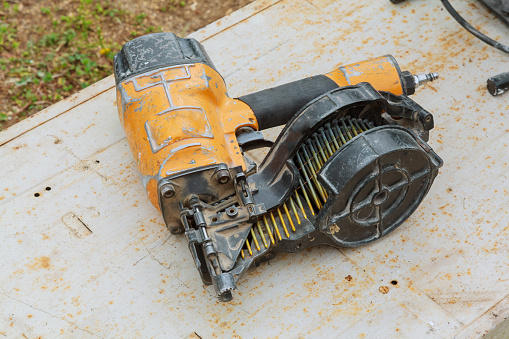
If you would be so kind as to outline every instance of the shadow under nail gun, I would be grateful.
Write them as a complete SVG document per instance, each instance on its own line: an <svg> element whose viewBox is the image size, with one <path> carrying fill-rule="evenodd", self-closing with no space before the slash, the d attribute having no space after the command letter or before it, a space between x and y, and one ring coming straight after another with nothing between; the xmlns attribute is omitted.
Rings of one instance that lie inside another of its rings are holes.
<svg viewBox="0 0 509 339"><path fill-rule="evenodd" d="M204 283L213 284L221 301L230 301L237 282L252 265L270 259L278 252L295 252L321 244L337 247L360 246L384 236L402 224L416 209L432 185L442 161L425 142L434 123L432 115L406 96L413 93L416 87L439 76L435 73L417 76L401 71L395 59L389 55L338 68L329 73L308 78L234 99L228 97L225 83L202 46L196 40L180 38L170 33L156 33L135 39L125 44L114 60L119 115L149 198L155 207L160 210L171 233L185 233L193 259ZM272 146L260 165L248 158L244 151L267 146ZM265 140L260 130L285 125L274 144Z"/></svg>

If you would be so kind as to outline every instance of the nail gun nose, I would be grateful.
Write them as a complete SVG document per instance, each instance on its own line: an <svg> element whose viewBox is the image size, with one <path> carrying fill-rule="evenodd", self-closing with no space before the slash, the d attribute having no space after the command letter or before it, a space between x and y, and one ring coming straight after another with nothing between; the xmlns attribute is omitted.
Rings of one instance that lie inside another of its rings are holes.
<svg viewBox="0 0 509 339"><path fill-rule="evenodd" d="M430 82L437 80L439 77L438 73L434 72L432 73L416 75L413 76L414 80L415 88L416 88Z"/></svg>

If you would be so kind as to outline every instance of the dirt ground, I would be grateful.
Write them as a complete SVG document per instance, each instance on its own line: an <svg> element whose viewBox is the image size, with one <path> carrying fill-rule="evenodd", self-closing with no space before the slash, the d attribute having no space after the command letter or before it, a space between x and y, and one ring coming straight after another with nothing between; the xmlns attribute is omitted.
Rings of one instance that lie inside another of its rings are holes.
<svg viewBox="0 0 509 339"><path fill-rule="evenodd" d="M183 37L232 12L248 4L254 0L62 0L0 0L0 130L15 123L111 74L113 57L125 42L142 35L154 32L169 31Z"/></svg>

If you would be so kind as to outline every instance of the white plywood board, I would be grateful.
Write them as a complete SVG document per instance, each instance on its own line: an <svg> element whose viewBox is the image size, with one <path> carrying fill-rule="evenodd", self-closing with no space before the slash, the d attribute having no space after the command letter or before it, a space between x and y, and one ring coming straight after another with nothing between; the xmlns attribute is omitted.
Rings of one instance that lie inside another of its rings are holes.
<svg viewBox="0 0 509 339"><path fill-rule="evenodd" d="M185 237L169 235L160 216L147 199L117 116L112 76L0 133L0 166L3 170L0 193L0 333L7 337L203 337L312 337L371 338L390 337L469 338L481 336L509 316L509 154L508 97L491 97L485 90L486 77L508 70L507 56L475 39L450 18L438 1L412 1L395 7L389 1L259 0L192 35L202 42L225 80L233 97L330 70L335 66L390 53L396 57L402 67L413 72L438 71L442 79L421 89L412 98L434 114L436 127L431 133L430 144L446 162L430 192L416 213L395 232L375 243L356 249L313 248L298 254L280 255L273 261L249 272L240 282L233 303L218 303L211 287L203 286L189 254ZM475 26L502 40L508 31L474 1L452 2ZM387 294L380 293L380 286L390 287ZM274 139L278 128L265 134Z"/></svg>

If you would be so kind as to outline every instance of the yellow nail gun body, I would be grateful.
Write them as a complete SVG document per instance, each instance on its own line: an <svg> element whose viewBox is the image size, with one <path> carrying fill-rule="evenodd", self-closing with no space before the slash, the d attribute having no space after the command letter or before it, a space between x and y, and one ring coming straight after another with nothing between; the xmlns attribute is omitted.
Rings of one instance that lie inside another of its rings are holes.
<svg viewBox="0 0 509 339"><path fill-rule="evenodd" d="M221 300L230 301L238 280L255 262L269 259L278 251L296 251L319 244L335 246L358 246L385 235L405 221L423 199L443 163L424 141L433 125L432 115L407 97L422 83L437 78L434 74L419 77L401 71L391 55L337 68L330 73L305 79L235 99L228 97L225 83L201 45L196 40L179 38L170 33L156 33L129 41L115 57L115 71L119 116L150 200L162 213L166 224L172 233L186 233L192 255L204 283L214 285ZM272 145L269 153L261 164L256 164L245 156L244 151ZM264 139L259 130L286 125L274 144Z"/></svg>

